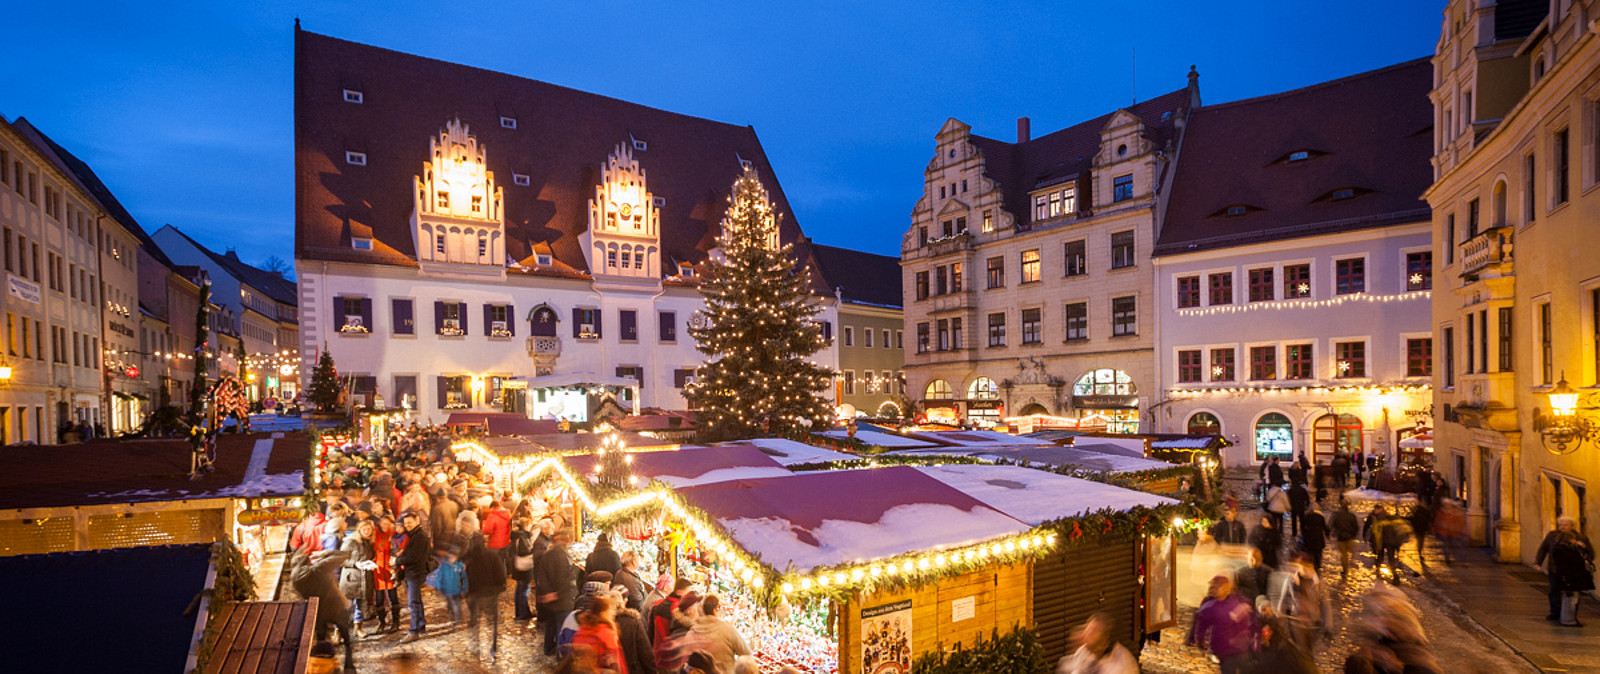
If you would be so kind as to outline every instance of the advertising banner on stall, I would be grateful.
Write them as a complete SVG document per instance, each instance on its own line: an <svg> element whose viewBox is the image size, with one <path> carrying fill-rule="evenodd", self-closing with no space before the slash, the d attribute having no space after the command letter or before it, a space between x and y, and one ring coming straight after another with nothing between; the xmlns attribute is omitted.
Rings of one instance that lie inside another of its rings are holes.
<svg viewBox="0 0 1600 674"><path fill-rule="evenodd" d="M900 602L862 609L861 620L862 636L861 640L863 671L867 674L909 674L911 670L912 644L912 600L905 600Z"/></svg>

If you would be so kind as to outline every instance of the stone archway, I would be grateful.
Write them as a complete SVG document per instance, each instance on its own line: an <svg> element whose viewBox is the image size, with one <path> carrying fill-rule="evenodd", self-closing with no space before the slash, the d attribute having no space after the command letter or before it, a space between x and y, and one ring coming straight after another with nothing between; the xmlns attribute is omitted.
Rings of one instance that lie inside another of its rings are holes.
<svg viewBox="0 0 1600 674"><path fill-rule="evenodd" d="M1049 410L1043 405L1036 402L1032 402L1021 408L1018 413L1019 416L1042 415L1050 415Z"/></svg>

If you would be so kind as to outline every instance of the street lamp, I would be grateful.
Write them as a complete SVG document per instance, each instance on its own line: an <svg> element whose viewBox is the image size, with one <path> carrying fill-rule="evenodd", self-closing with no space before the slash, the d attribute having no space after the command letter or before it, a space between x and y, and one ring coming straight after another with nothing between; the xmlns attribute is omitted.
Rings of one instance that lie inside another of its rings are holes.
<svg viewBox="0 0 1600 674"><path fill-rule="evenodd" d="M5 383L11 381L13 374L13 367L2 357L0 357L0 383Z"/></svg>
<svg viewBox="0 0 1600 674"><path fill-rule="evenodd" d="M1547 393L1550 409L1549 414L1535 410L1535 429L1539 432L1543 446L1552 453L1562 455L1574 452L1586 441L1600 441L1600 425L1579 415L1580 391L1571 387L1562 373L1562 378Z"/></svg>

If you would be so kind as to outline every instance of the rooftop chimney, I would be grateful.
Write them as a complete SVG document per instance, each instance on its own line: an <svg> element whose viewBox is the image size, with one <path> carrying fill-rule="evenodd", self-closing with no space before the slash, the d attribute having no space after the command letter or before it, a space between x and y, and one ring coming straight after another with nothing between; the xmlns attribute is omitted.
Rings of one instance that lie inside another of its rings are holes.
<svg viewBox="0 0 1600 674"><path fill-rule="evenodd" d="M1019 117L1017 121L1017 143L1027 143L1031 138L1031 123L1029 117Z"/></svg>

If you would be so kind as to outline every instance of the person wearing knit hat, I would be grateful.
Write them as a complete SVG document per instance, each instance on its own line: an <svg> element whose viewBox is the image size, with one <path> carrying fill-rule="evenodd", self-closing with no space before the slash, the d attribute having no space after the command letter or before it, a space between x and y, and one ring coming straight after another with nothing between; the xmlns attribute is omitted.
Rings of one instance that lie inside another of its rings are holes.
<svg viewBox="0 0 1600 674"><path fill-rule="evenodd" d="M613 577L610 572L597 571L587 575L581 587L580 596L574 601L574 610L564 616L556 641L556 656L564 658L571 649L571 642L580 627L577 616L589 609L595 597L609 592Z"/></svg>

